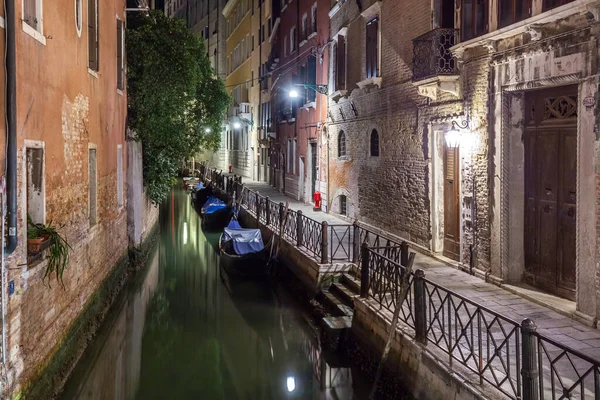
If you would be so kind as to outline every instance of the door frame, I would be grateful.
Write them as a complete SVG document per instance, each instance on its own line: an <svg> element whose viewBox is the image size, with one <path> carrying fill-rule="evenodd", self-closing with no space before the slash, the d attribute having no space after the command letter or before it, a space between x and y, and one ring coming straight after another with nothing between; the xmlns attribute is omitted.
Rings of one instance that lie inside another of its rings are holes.
<svg viewBox="0 0 600 400"><path fill-rule="evenodd" d="M430 207L430 220L432 232L432 236L430 245L433 253L437 255L442 255L444 251L444 220L445 216L444 211L444 148L445 132L451 129L451 123L431 123L428 128L430 148L429 167L429 197L431 200ZM459 263L463 263L464 243L463 212L462 213L463 191L462 173L464 165L464 156L466 153L459 148L459 161L458 182L459 200L458 198L459 216L458 214L460 248L459 253Z"/></svg>

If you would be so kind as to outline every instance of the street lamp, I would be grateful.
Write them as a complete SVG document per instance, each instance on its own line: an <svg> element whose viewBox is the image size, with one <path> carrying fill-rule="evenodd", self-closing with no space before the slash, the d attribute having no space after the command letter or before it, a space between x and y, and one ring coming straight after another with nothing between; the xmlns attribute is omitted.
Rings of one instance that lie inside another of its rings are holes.
<svg viewBox="0 0 600 400"><path fill-rule="evenodd" d="M289 97L292 98L297 98L299 96L297 90L293 90L295 89L289 91Z"/></svg>
<svg viewBox="0 0 600 400"><path fill-rule="evenodd" d="M205 128L205 133L210 133L211 132L211 128L210 127L206 127L208 128Z"/></svg>
<svg viewBox="0 0 600 400"><path fill-rule="evenodd" d="M462 136L462 131L468 128L469 124L468 118L460 122L452 121L452 126L450 130L445 133L445 137L446 143L448 148L459 148Z"/></svg>
<svg viewBox="0 0 600 400"><path fill-rule="evenodd" d="M239 129L241 128L241 124L238 122L234 122L233 124L233 128L235 129Z"/></svg>

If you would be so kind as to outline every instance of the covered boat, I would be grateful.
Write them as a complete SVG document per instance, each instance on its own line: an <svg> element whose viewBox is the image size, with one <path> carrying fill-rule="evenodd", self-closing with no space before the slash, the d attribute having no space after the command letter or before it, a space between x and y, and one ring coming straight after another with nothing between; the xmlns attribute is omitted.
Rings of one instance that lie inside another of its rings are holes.
<svg viewBox="0 0 600 400"><path fill-rule="evenodd" d="M265 274L267 270L269 243L265 247L260 229L243 229L234 217L226 228L225 228L220 240L220 248L221 264L230 274L234 274L245 276L260 276Z"/></svg>
<svg viewBox="0 0 600 400"><path fill-rule="evenodd" d="M196 206L203 206L211 195L213 195L212 186L209 184L208 186L204 186L201 182L192 188L191 193L191 198L193 202L194 202Z"/></svg>
<svg viewBox="0 0 600 400"><path fill-rule="evenodd" d="M226 226L231 217L232 213L231 207L226 204L226 203L215 196L211 195L201 208L200 213L203 223L204 229L213 230L221 230Z"/></svg>

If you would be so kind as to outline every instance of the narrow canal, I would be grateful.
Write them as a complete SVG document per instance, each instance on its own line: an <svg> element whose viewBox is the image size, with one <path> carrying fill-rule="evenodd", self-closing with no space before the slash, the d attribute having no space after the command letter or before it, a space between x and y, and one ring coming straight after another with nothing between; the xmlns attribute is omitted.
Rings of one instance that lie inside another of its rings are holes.
<svg viewBox="0 0 600 400"><path fill-rule="evenodd" d="M284 399L363 399L367 389L358 372L336 356L321 351L316 335L304 318L301 308L284 289L264 282L234 281L221 272L217 250L219 234L202 232L200 220L185 191L176 189L160 209L160 237L147 265L126 288L113 307L99 333L77 366L63 393L62 399Z"/></svg>

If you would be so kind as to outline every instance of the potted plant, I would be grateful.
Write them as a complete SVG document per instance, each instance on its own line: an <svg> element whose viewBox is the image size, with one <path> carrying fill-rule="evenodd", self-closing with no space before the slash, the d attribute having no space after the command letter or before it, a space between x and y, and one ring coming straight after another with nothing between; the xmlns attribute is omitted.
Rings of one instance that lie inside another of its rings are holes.
<svg viewBox="0 0 600 400"><path fill-rule="evenodd" d="M65 237L60 234L55 227L52 226L52 220L46 225L39 223L34 223L28 215L28 253L34 253L47 249L47 258L48 262L46 268L44 279L48 278L55 272L57 280L62 283L62 278L64 270L68 265L69 259L69 253L72 249Z"/></svg>

